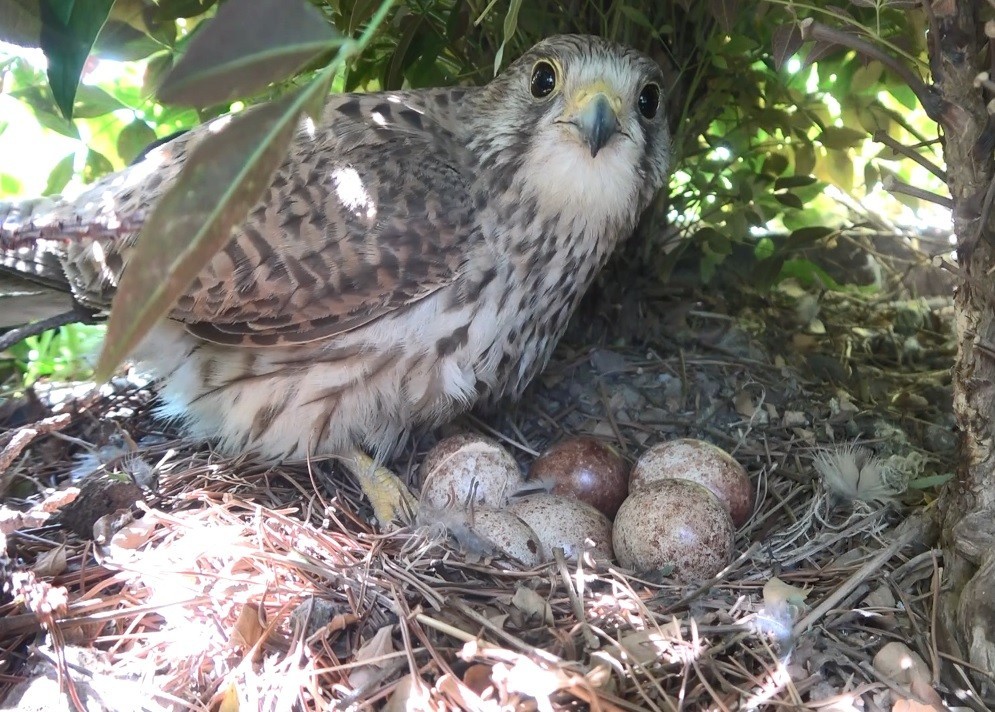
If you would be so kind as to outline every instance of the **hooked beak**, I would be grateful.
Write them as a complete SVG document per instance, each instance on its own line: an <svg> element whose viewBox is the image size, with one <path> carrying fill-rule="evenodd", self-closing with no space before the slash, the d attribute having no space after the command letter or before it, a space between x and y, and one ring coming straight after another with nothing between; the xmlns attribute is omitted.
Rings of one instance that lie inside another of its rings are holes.
<svg viewBox="0 0 995 712"><path fill-rule="evenodd" d="M609 95L604 89L598 87L588 91L580 91L575 98L572 111L568 110L564 120L577 128L582 138L589 147L593 158L606 145L613 135L620 130L616 105L620 106L620 100Z"/></svg>

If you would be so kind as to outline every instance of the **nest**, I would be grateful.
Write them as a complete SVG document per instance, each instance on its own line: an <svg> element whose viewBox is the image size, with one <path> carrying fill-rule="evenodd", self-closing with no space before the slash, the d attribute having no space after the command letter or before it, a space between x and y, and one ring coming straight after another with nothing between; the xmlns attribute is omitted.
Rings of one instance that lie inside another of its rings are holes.
<svg viewBox="0 0 995 712"><path fill-rule="evenodd" d="M843 498L817 475L811 460L834 443L861 437L879 458L919 455L913 476L920 481L948 470L932 438L945 428L943 398L931 399L915 419L902 419L909 408L860 390L854 367L888 381L892 394L918 394L952 354L946 319L920 319L915 335L925 348L908 358L908 336L896 337L882 306L851 297L827 298L822 307L839 326L792 341L776 326L797 321L798 298L785 293L774 300L743 300L735 310L699 297L640 313L641 333L672 335L621 346L607 327L597 348L571 349L569 343L592 343L579 326L520 409L463 421L417 441L392 465L400 474L413 473L435 436L470 428L501 437L523 461L568 432L603 435L633 457L649 443L674 436L704 437L729 450L749 471L759 493L756 513L737 535L736 558L716 578L691 585L674 583L665 570L642 576L589 556L526 570L514 561L467 556L442 530L413 526L386 532L374 527L356 488L329 461L276 466L218 456L208 444L186 442L150 416L152 395L141 387L121 384L65 400L55 409L20 402L0 440L0 469L6 554L0 622L0 695L20 709L48 709L65 697L79 709L191 709L674 710L736 709L884 710L899 702L935 705L958 689L981 709L992 706L970 687L968 665L938 652L935 612L942 561L922 512L933 494L927 485L886 504ZM916 688L871 663L888 642L902 642L920 656L932 674L928 689ZM850 381L818 376L827 360L843 364Z"/></svg>

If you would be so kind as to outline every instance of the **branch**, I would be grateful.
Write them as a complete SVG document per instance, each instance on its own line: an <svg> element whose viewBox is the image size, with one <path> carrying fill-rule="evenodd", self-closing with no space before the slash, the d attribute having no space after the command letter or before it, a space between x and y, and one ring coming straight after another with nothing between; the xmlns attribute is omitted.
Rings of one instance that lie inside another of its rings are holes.
<svg viewBox="0 0 995 712"><path fill-rule="evenodd" d="M27 338L38 335L46 331L72 323L92 324L101 321L96 319L93 311L75 303L73 309L10 330L0 335L0 352L4 351Z"/></svg>
<svg viewBox="0 0 995 712"><path fill-rule="evenodd" d="M803 40L814 40L834 43L853 50L866 57L880 62L901 78L915 94L929 117L944 126L951 127L953 117L948 110L949 106L932 87L926 85L919 76L908 67L870 42L852 34L831 27L807 17L798 24Z"/></svg>
<svg viewBox="0 0 995 712"><path fill-rule="evenodd" d="M873 140L883 144L897 153L906 157L914 161L932 173L945 183L947 182L947 175L945 171L930 161L924 156L911 148L901 143L893 138L884 131L878 130L872 136Z"/></svg>
<svg viewBox="0 0 995 712"><path fill-rule="evenodd" d="M895 178L894 176L888 175L882 181L882 185L885 190L894 193L900 193L933 203L952 210L954 207L954 202L952 198L941 196L926 190L909 185Z"/></svg>

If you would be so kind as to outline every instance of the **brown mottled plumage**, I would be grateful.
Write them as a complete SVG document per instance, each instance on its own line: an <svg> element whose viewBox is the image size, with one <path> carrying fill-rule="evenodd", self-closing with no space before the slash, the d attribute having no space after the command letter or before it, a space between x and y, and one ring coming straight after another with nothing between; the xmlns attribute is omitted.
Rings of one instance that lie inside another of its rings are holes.
<svg viewBox="0 0 995 712"><path fill-rule="evenodd" d="M412 427L438 423L483 401L518 395L546 362L583 293L618 242L631 234L639 215L665 180L670 149L665 115L655 108L663 78L657 65L639 53L591 36L558 36L542 42L484 87L331 96L319 124L302 123L289 155L259 203L134 356L160 378L163 415L180 417L193 435L215 438L228 451L252 450L273 459L342 452L361 445L386 455ZM107 308L138 228L179 170L189 149L213 130L207 124L152 151L144 162L101 180L73 201L44 200L0 205L0 267L63 284L84 306Z"/></svg>

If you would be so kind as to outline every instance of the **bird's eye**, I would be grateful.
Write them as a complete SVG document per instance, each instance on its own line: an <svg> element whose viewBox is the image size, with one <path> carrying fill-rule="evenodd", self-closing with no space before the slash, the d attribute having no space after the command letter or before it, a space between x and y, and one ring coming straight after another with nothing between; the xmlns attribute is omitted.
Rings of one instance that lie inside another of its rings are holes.
<svg viewBox="0 0 995 712"><path fill-rule="evenodd" d="M655 117L659 108L660 94L659 86L654 83L651 83L644 86L638 97L637 103L640 114L647 119L651 119Z"/></svg>
<svg viewBox="0 0 995 712"><path fill-rule="evenodd" d="M543 98L551 94L556 87L557 78L555 69L551 63L547 61L540 61L535 64L532 72L531 83L531 92L534 97L539 98Z"/></svg>

